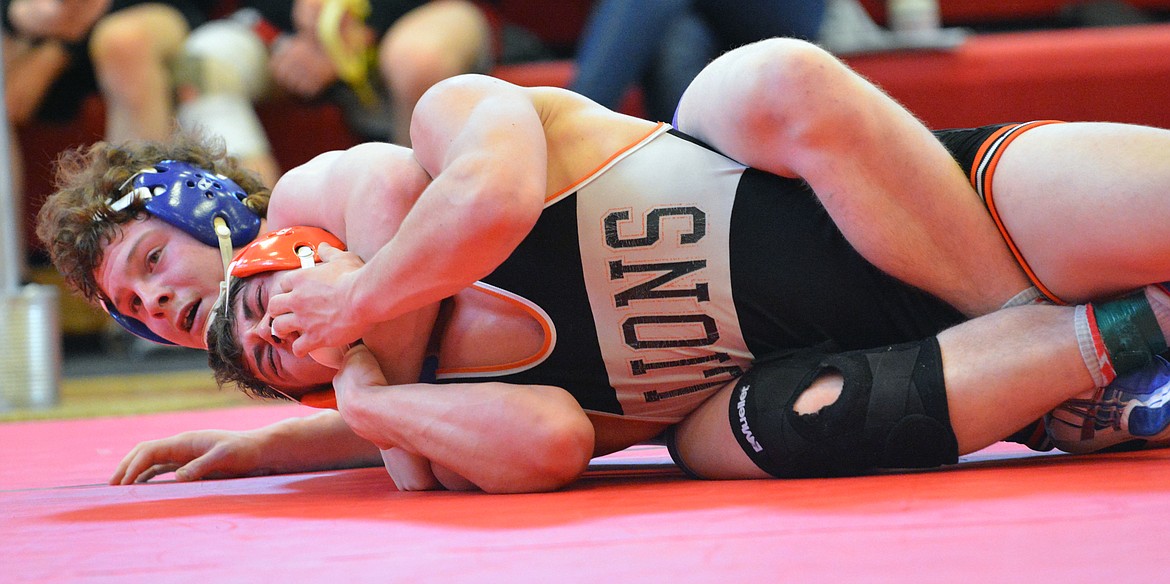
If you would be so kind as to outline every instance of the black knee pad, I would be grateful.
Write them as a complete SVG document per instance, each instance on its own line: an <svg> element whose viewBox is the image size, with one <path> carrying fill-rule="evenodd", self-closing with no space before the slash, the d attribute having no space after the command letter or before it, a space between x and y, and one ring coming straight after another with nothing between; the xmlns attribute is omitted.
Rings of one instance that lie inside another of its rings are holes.
<svg viewBox="0 0 1170 584"><path fill-rule="evenodd" d="M872 350L834 354L812 351L785 354L760 360L738 381L730 402L729 417L733 431L741 447L759 467L773 476L785 478L848 476L884 468L924 468L957 462L958 446L949 420L940 349L937 340L933 339ZM837 370L844 378L843 390L837 401L813 414L799 415L792 409L795 402L813 381L828 370Z"/></svg>

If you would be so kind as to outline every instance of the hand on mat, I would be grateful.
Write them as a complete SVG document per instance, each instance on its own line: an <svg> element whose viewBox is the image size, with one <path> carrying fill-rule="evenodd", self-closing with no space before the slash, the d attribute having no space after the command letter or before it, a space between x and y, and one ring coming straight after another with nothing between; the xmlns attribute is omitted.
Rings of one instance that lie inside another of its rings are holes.
<svg viewBox="0 0 1170 584"><path fill-rule="evenodd" d="M323 262L309 269L291 271L284 282L282 293L270 297L267 308L272 321L272 333L278 337L292 342L291 349L299 357L317 349L328 347L344 347L360 339L372 324L348 301L349 293L363 263L357 255L322 244L317 252Z"/></svg>
<svg viewBox="0 0 1170 584"><path fill-rule="evenodd" d="M256 476L270 474L269 470L261 467L262 457L261 439L249 432L236 432L217 430L202 430L182 433L172 437L140 443L125 456L108 483L112 485L125 485L146 482L157 476L173 471L178 481Z"/></svg>

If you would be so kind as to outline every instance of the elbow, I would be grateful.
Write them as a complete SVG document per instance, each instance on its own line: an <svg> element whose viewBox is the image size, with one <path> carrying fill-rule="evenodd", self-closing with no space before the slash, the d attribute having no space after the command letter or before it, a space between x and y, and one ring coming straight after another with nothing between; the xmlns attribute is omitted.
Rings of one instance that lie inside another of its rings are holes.
<svg viewBox="0 0 1170 584"><path fill-rule="evenodd" d="M511 184L494 184L485 186L482 196L476 198L472 216L481 218L496 241L507 242L511 245L517 245L532 229L539 218L543 205L543 189L539 192L530 186Z"/></svg>
<svg viewBox="0 0 1170 584"><path fill-rule="evenodd" d="M800 145L830 137L849 134L848 129L859 120L854 118L861 113L846 96L857 90L856 79L837 58L816 45L794 39L769 39L755 44L745 61L745 66L751 68L753 74L744 76L748 81L743 89L749 97L746 101L757 105L735 113L737 127L746 134L783 135L788 145Z"/></svg>
<svg viewBox="0 0 1170 584"><path fill-rule="evenodd" d="M542 422L523 451L523 460L518 460L511 470L511 474L499 480L478 484L482 490L489 493L524 493L553 491L564 487L578 479L588 466L594 447L594 432L593 427L582 411L581 417L564 418Z"/></svg>
<svg viewBox="0 0 1170 584"><path fill-rule="evenodd" d="M593 452L595 439L593 426L583 412L580 419L565 420L555 429L547 434L538 462L541 470L540 474L546 477L547 490L559 489L576 480L587 468Z"/></svg>

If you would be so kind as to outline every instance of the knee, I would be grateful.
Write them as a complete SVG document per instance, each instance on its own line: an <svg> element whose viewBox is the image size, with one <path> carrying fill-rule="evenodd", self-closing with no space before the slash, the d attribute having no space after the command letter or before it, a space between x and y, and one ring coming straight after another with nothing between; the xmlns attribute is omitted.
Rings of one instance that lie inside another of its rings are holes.
<svg viewBox="0 0 1170 584"><path fill-rule="evenodd" d="M740 117L737 126L749 132L756 130L773 132L779 129L794 138L836 117L844 84L848 82L849 73L847 68L831 54L811 43L797 39L773 38L742 47L743 54L737 75L745 83L738 98L745 107L731 108Z"/></svg>
<svg viewBox="0 0 1170 584"><path fill-rule="evenodd" d="M89 45L89 51L95 67L100 72L109 72L124 71L161 63L162 59L153 49L154 33L139 20L130 18L117 18L112 16L104 19L95 26Z"/></svg>

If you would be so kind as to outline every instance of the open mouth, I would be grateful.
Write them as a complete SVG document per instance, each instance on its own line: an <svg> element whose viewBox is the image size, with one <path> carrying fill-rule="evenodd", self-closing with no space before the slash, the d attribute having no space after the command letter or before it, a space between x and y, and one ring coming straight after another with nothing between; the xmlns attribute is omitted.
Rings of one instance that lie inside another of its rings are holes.
<svg viewBox="0 0 1170 584"><path fill-rule="evenodd" d="M181 320L180 327L184 332L189 332L193 329L198 312L198 310L202 302L201 298L189 306L189 307L185 312L183 319Z"/></svg>

